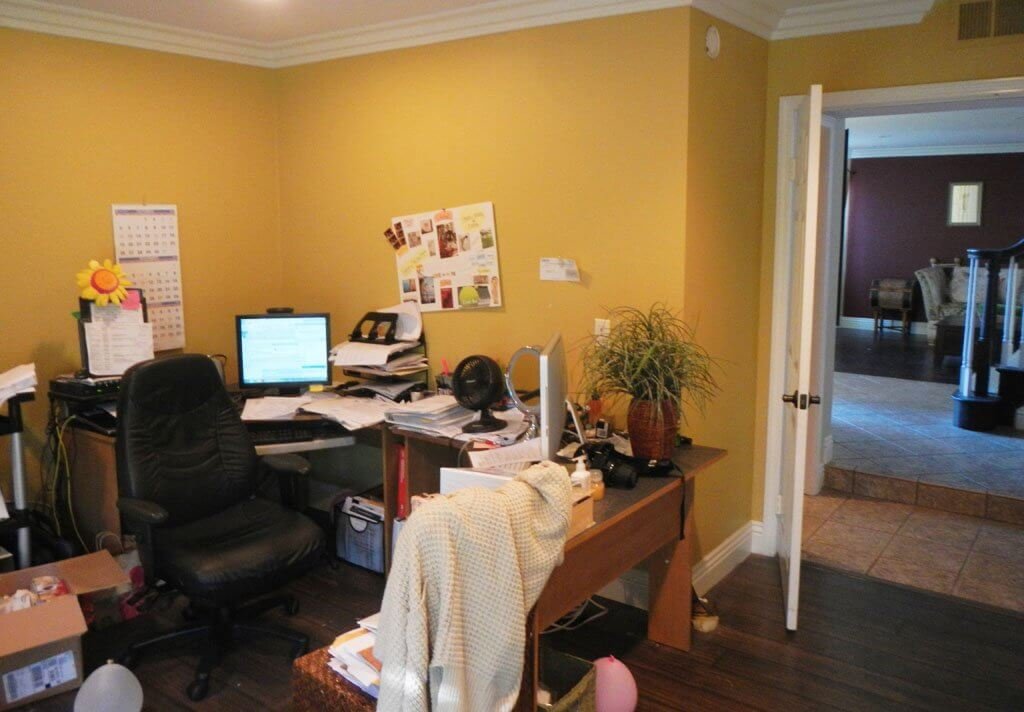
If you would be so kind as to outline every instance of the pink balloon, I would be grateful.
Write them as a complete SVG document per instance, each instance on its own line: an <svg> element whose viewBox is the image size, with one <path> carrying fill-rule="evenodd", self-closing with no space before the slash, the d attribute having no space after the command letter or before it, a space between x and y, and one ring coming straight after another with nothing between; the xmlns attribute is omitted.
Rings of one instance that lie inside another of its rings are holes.
<svg viewBox="0 0 1024 712"><path fill-rule="evenodd" d="M596 712L633 712L637 706L638 694L636 683L634 678L628 667L612 656L595 660L596 676Z"/></svg>

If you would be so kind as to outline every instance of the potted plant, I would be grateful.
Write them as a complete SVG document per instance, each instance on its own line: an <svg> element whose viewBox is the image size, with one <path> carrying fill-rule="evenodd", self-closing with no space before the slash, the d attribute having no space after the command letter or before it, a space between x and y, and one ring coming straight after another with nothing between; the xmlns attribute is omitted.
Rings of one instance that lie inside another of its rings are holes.
<svg viewBox="0 0 1024 712"><path fill-rule="evenodd" d="M694 339L694 329L663 304L655 303L647 312L631 307L621 307L608 312L612 325L609 334L591 338L583 353L584 393L596 392L614 399L624 396L630 397L627 415L627 426L634 456L649 459L668 459L672 454L684 405L692 405L702 412L706 403L719 389L711 372L715 361Z"/></svg>

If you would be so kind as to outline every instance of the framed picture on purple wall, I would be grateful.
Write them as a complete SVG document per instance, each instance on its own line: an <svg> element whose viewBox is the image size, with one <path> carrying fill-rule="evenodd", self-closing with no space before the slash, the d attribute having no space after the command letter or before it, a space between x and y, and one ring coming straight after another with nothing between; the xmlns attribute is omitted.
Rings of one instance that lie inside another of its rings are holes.
<svg viewBox="0 0 1024 712"><path fill-rule="evenodd" d="M951 182L949 185L948 226L977 226L981 225L982 182Z"/></svg>

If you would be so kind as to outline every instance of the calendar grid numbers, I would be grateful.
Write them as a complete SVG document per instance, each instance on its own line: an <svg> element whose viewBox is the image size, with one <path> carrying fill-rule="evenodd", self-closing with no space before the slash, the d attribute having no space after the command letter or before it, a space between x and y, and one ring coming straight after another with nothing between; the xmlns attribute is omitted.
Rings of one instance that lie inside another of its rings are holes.
<svg viewBox="0 0 1024 712"><path fill-rule="evenodd" d="M181 279L177 207L173 205L112 205L116 257L134 285L144 290L154 334L154 351L185 347L185 328Z"/></svg>

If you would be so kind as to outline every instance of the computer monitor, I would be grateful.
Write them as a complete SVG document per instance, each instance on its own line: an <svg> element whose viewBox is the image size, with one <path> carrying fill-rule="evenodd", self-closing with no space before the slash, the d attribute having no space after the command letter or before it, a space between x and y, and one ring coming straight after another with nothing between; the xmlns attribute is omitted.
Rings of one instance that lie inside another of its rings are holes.
<svg viewBox="0 0 1024 712"><path fill-rule="evenodd" d="M541 351L539 359L540 381L540 416L539 431L542 455L547 459L553 460L558 452L567 417L566 399L567 393L566 357L564 345L560 333L555 333Z"/></svg>
<svg viewBox="0 0 1024 712"><path fill-rule="evenodd" d="M236 316L236 331L239 374L239 385L243 388L276 388L282 393L297 393L301 387L318 384L326 385L331 383L331 366L328 360L330 345L330 317L325 313L304 314L264 314Z"/></svg>

